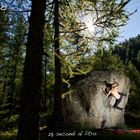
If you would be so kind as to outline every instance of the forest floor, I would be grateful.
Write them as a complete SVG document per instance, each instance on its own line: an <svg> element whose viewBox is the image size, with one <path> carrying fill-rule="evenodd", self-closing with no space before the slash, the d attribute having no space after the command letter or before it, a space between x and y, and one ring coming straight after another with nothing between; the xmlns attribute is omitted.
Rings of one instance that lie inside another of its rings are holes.
<svg viewBox="0 0 140 140"><path fill-rule="evenodd" d="M0 140L15 140L16 138L17 133L18 115L13 115L10 119L6 118L0 120Z"/></svg>
<svg viewBox="0 0 140 140"><path fill-rule="evenodd" d="M70 140L75 138L76 136L76 139L80 139L81 140L86 138L87 139L95 139L119 140L140 140L140 133L120 133L118 134L106 129L101 130L94 129L90 129L82 128L78 126L65 126L60 132L60 128L54 130L56 131L50 130L48 130L46 123L47 119L46 115L42 115L41 120L41 125L40 129L41 135L41 140L51 139L54 138L64 140L62 139ZM13 115L9 120L5 119L1 120L0 123L0 140L16 140L17 130L18 119L18 115ZM126 128L114 128L115 130L122 129L140 129L140 112L135 114L136 113L129 112L125 114L126 124Z"/></svg>

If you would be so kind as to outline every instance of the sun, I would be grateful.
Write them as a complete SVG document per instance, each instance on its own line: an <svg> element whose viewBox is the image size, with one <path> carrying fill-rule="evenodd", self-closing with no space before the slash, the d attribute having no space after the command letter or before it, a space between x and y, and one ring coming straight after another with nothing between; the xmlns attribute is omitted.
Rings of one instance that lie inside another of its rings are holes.
<svg viewBox="0 0 140 140"><path fill-rule="evenodd" d="M90 37L94 35L95 33L95 27L93 19L94 18L90 15L85 15L81 17L80 21L84 23L85 25L85 27L86 29L82 31L82 34L87 36L91 36Z"/></svg>
<svg viewBox="0 0 140 140"><path fill-rule="evenodd" d="M85 22L87 29L86 29L90 34L94 34L95 28L95 27L93 23L92 19L89 18L86 22L85 20Z"/></svg>

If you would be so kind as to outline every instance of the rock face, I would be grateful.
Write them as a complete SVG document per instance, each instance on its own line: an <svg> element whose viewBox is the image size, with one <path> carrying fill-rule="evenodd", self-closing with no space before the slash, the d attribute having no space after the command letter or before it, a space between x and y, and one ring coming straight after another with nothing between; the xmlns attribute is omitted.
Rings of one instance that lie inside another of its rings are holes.
<svg viewBox="0 0 140 140"><path fill-rule="evenodd" d="M114 80L119 83L118 91L122 93L128 94L126 95L128 96L124 96L119 106L125 108L126 104L127 104L130 86L130 80L126 77L124 73L117 71L94 71L89 74L86 78L79 81L75 84L73 86L72 90L65 94L65 98L63 100L63 111L65 122L66 123L70 124L71 123L78 123L85 126L89 127L98 128L106 128L123 126L125 122L124 117L124 112L114 108L113 107L114 104L116 99L113 97L107 97L103 92L103 88L104 90L106 86L104 81L111 83L113 82L113 78Z"/></svg>

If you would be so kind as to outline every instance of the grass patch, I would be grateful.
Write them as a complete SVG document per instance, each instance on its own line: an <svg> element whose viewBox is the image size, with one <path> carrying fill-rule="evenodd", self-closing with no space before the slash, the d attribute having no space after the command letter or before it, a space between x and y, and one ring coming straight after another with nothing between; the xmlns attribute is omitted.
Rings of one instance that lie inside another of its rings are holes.
<svg viewBox="0 0 140 140"><path fill-rule="evenodd" d="M12 136L0 136L0 140L16 140L16 137Z"/></svg>
<svg viewBox="0 0 140 140"><path fill-rule="evenodd" d="M140 112L126 112L125 117L126 124L128 127L136 129L137 127L139 130L140 126Z"/></svg>
<svg viewBox="0 0 140 140"><path fill-rule="evenodd" d="M48 128L41 131L41 140L43 140L55 138L57 139L58 138L64 140L66 139L71 140L75 138L78 140L90 139L93 140L106 140L104 139L111 140L140 140L140 133L125 133L121 134L113 133L112 129L113 130L117 130L120 128L108 129L96 129L90 128L83 126L82 126L78 124L73 124L69 125L66 125L61 127L55 128ZM65 136L65 134L67 135L71 134L70 133L75 135L73 136ZM80 133L82 133L82 135L77 135ZM125 131L125 128L124 129ZM61 135L58 135L59 134Z"/></svg>
<svg viewBox="0 0 140 140"><path fill-rule="evenodd" d="M74 131L70 131L66 130L67 131L56 131L57 132L51 131L50 133L46 133L46 135L42 135L41 138L41 140L43 140L55 138L57 139L58 138L62 140L64 139L65 140L72 140L76 138L76 140L83 140L87 139L90 140L88 139L93 140L106 140L104 139L111 140L140 140L140 134L129 133L123 134L114 134L110 131L102 130L79 130L74 133L77 135L73 136L63 136L63 135L71 133L75 132ZM57 135L58 133L59 132L60 135L61 133L62 132L62 135L57 136L59 135ZM82 135L81 136L79 135L78 137L79 132L80 134L82 131ZM64 133L66 134L63 134Z"/></svg>
<svg viewBox="0 0 140 140"><path fill-rule="evenodd" d="M0 140L16 140L17 131L17 127L18 117L20 116L16 115L12 115L10 119L5 118L5 119L0 120Z"/></svg>
<svg viewBox="0 0 140 140"><path fill-rule="evenodd" d="M102 133L98 133L97 138L101 139L114 140L140 140L140 134L129 133L123 134L114 134L111 132L104 132Z"/></svg>
<svg viewBox="0 0 140 140"><path fill-rule="evenodd" d="M17 129L12 129L8 131L0 131L0 140L16 140L17 133Z"/></svg>
<svg viewBox="0 0 140 140"><path fill-rule="evenodd" d="M4 119L0 120L0 131L8 131L14 128L17 128L18 119L19 115L13 115L13 117L12 115L10 119Z"/></svg>

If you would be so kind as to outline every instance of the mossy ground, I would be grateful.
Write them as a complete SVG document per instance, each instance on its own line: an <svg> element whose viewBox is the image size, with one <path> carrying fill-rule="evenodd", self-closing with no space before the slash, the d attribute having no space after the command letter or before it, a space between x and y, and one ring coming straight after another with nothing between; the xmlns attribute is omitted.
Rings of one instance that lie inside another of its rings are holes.
<svg viewBox="0 0 140 140"><path fill-rule="evenodd" d="M103 140L101 139L114 140L140 140L140 133L133 133L117 134L111 133L113 132L109 130L105 130L91 129L85 127L87 126L83 126L72 124L68 126L66 125L61 128L61 129L59 128L51 129L47 127L47 121L49 117L46 116L46 113L45 115L41 115L41 120L40 124L42 125L41 128L42 128L40 132L40 140L45 140L54 138L58 139L62 139L70 140L75 138L79 140L86 139L90 139L94 140L98 139ZM0 123L0 140L16 140L17 131L18 117L19 116L15 115L8 120L1 120ZM136 129L140 129L140 123L137 121L140 120L139 116L134 114L135 113L127 113L126 116L127 120L126 123L127 125L126 129L131 129L129 128ZM66 136L64 135L69 135L70 133L72 134L73 132L73 136ZM79 134L81 131L82 135L80 136ZM51 133L53 133L53 136L51 136ZM117 129L119 128L115 128L113 129ZM138 125L133 125L136 124ZM124 127L123 129L125 129Z"/></svg>

